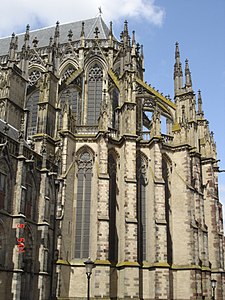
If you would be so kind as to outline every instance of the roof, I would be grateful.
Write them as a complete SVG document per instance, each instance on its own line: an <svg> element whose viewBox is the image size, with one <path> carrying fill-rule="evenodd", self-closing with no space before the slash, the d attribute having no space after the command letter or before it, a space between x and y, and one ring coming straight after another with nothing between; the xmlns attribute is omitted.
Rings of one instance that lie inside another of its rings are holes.
<svg viewBox="0 0 225 300"><path fill-rule="evenodd" d="M94 31L97 26L99 31L98 39L108 39L109 29L101 17L102 16L98 16L98 17L90 19L69 23L59 25L59 44L63 44L68 42L68 33L71 29L73 34L72 41L79 41L82 27L82 22L84 22L84 30L86 39L95 39L95 35ZM38 48L40 48L48 46L50 37L54 37L55 26L56 25L32 31L30 31L30 45L36 36L38 40ZM6 37L4 38L0 38L0 56L8 54L11 37ZM24 37L25 33L16 35L18 36L18 51L20 52L22 47L24 43Z"/></svg>
<svg viewBox="0 0 225 300"><path fill-rule="evenodd" d="M0 120L0 132L4 132L6 128L6 132L5 134L14 140L17 140L19 136L19 131L11 125L7 123L1 119Z"/></svg>

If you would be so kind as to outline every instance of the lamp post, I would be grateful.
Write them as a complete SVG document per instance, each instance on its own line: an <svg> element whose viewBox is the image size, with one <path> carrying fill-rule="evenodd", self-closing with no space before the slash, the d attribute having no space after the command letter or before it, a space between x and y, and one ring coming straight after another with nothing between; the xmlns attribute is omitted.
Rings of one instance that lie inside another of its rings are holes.
<svg viewBox="0 0 225 300"><path fill-rule="evenodd" d="M217 281L214 279L211 280L212 292L213 290L212 300L215 300L215 290Z"/></svg>
<svg viewBox="0 0 225 300"><path fill-rule="evenodd" d="M91 262L90 256L87 261L84 262L86 269L86 273L88 282L87 291L87 300L90 300L90 279L92 272L92 270L94 266L94 262L92 260Z"/></svg>

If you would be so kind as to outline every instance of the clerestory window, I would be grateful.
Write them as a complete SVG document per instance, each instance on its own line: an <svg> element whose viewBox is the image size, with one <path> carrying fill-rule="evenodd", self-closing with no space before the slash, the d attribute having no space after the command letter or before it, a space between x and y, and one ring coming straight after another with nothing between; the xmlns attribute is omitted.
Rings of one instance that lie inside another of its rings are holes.
<svg viewBox="0 0 225 300"><path fill-rule="evenodd" d="M141 157L139 156L137 159L137 205L138 227L138 253L139 261L141 262L145 260L146 260L146 238L147 234L146 229L147 231L146 222L147 224L146 215L146 164L145 160Z"/></svg>

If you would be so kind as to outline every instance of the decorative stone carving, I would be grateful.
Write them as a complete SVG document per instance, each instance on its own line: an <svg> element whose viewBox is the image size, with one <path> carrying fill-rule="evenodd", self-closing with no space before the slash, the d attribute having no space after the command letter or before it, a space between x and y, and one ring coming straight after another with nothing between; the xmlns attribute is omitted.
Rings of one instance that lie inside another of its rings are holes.
<svg viewBox="0 0 225 300"><path fill-rule="evenodd" d="M31 86L35 85L38 80L39 80L41 76L41 72L38 70L34 70L29 74L28 81L29 81L29 85Z"/></svg>

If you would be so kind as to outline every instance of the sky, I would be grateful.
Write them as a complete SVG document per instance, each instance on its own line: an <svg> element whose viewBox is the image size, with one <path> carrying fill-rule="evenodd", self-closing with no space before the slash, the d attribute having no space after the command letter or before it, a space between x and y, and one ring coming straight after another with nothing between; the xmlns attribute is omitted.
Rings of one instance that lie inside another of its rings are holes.
<svg viewBox="0 0 225 300"><path fill-rule="evenodd" d="M173 98L173 70L175 41L179 42L181 59L183 68L187 57L192 75L192 81L195 94L200 88L202 95L205 116L209 121L210 130L214 132L217 148L220 170L225 169L225 54L225 0L219 0L146 0L79 0L50 0L46 1L42 0L11 0L5 2L0 12L0 36L10 36L12 32L20 33L25 31L26 24L30 24L31 30L52 25L57 21L63 23L96 17L100 6L102 10L102 16L105 22L113 21L114 34L119 38L125 18L128 22L130 35L134 29L136 33L136 39L139 43L144 45L145 67L145 80L165 95L170 94ZM219 188L220 200L224 206L224 217L225 215L225 173L219 173Z"/></svg>

